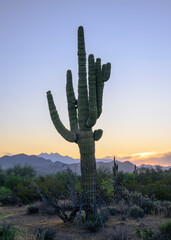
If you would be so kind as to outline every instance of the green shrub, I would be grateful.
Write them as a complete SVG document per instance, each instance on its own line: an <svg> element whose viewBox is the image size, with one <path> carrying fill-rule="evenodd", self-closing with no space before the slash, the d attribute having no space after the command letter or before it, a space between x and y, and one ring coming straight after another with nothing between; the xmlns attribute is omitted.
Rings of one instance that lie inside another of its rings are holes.
<svg viewBox="0 0 171 240"><path fill-rule="evenodd" d="M3 186L1 187L0 188L0 196L5 195L11 195L12 194L11 190Z"/></svg>
<svg viewBox="0 0 171 240"><path fill-rule="evenodd" d="M111 202L112 196L113 198L114 189L113 185L114 185L113 179L107 178L109 179L102 179L100 186L100 187L102 194L103 197L106 202Z"/></svg>
<svg viewBox="0 0 171 240"><path fill-rule="evenodd" d="M168 221L164 223L159 225L159 229L161 236L165 237L166 238L171 236L171 220L168 220Z"/></svg>
<svg viewBox="0 0 171 240"><path fill-rule="evenodd" d="M154 233L151 228L145 228L143 229L136 229L136 235L137 239L142 240L150 240L154 238L152 238L154 234Z"/></svg>
<svg viewBox="0 0 171 240"><path fill-rule="evenodd" d="M129 215L134 218L135 218L135 219L144 217L144 213L143 209L142 209L139 207L135 205L133 206L129 209Z"/></svg>
<svg viewBox="0 0 171 240"><path fill-rule="evenodd" d="M105 208L103 208L96 214L94 214L90 215L88 220L85 224L86 229L87 229L92 232L96 232L104 225L108 218L109 214L109 210Z"/></svg>
<svg viewBox="0 0 171 240"><path fill-rule="evenodd" d="M98 217L102 224L103 224L108 220L109 214L109 210L105 208L104 208L100 210L98 215L100 216Z"/></svg>
<svg viewBox="0 0 171 240"><path fill-rule="evenodd" d="M161 203L162 207L162 212L163 212L165 217L167 218L171 218L171 202L169 201L164 201Z"/></svg>
<svg viewBox="0 0 171 240"><path fill-rule="evenodd" d="M153 213L156 209L156 207L155 202L150 199L149 197L145 196L144 196L139 192L134 192L130 193L130 201L133 202L131 203L140 207L144 210L144 213L149 214Z"/></svg>
<svg viewBox="0 0 171 240"><path fill-rule="evenodd" d="M8 188L12 191L14 191L16 187L18 184L23 182L23 181L22 177L13 175L14 174L10 174L10 176L9 174L5 182L5 187Z"/></svg>
<svg viewBox="0 0 171 240"><path fill-rule="evenodd" d="M56 234L56 230L52 229L45 229L39 228L37 231L36 236L36 240L53 240Z"/></svg>
<svg viewBox="0 0 171 240"><path fill-rule="evenodd" d="M19 203L19 199L17 197L13 196L0 196L0 203L5 206L8 205L15 205Z"/></svg>
<svg viewBox="0 0 171 240"><path fill-rule="evenodd" d="M14 239L16 235L16 230L12 224L10 223L3 222L2 226L0 228L0 239L3 240L14 240Z"/></svg>
<svg viewBox="0 0 171 240"><path fill-rule="evenodd" d="M87 229L91 232L96 232L100 229L98 228L101 228L101 224L99 220L88 220L90 221L86 222L86 226L85 224L86 228Z"/></svg>
<svg viewBox="0 0 171 240"><path fill-rule="evenodd" d="M90 231L91 232L97 232L102 226L102 221L99 215L100 214L92 214L88 216L88 221L86 221L85 225L86 229Z"/></svg>
<svg viewBox="0 0 171 240"><path fill-rule="evenodd" d="M27 212L29 214L35 214L39 213L39 207L34 205L30 205L29 207L28 205Z"/></svg>
<svg viewBox="0 0 171 240"><path fill-rule="evenodd" d="M6 170L6 174L8 175L13 174L11 175L19 176L25 178L33 178L36 174L36 172L32 166L26 165L22 167L20 164L16 164L18 165L13 166L15 167L9 168Z"/></svg>
<svg viewBox="0 0 171 240"><path fill-rule="evenodd" d="M25 184L23 183L19 183L15 188L15 193L24 204L28 204L34 201L39 199L39 198L36 192L35 193L35 189L29 187Z"/></svg>

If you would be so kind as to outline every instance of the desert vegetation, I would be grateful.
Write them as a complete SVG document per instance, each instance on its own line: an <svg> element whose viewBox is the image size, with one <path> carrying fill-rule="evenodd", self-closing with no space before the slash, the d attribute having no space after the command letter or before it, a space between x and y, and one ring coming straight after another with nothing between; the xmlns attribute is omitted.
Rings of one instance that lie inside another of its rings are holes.
<svg viewBox="0 0 171 240"><path fill-rule="evenodd" d="M23 235L27 235L29 239L58 239L59 235L64 239L84 239L88 238L97 239L115 239L170 239L171 220L171 199L170 194L171 170L163 171L159 168L155 169L140 169L132 173L117 172L117 179L116 176L116 169L112 172L106 169L99 169L97 172L97 189L99 205L97 216L92 215L88 221L85 221L85 216L84 211L79 210L73 219L71 215L76 204L81 204L80 198L83 196L83 190L81 182L81 176L73 174L71 171L62 172L52 175L38 176L32 168L27 166L23 167L17 165L12 168L4 170L0 169L0 200L1 204L0 209L0 233L3 239L25 239ZM60 215L69 217L71 221L66 221L60 217ZM35 223L30 225L30 218ZM68 229L68 233L66 235L66 229Z"/></svg>

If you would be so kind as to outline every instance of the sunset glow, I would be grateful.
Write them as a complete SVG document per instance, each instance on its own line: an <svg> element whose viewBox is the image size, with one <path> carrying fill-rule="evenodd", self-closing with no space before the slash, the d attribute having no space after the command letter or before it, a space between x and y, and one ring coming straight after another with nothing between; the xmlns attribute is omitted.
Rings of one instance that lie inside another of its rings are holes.
<svg viewBox="0 0 171 240"><path fill-rule="evenodd" d="M143 164L152 164L171 165L171 93L171 44L171 0L161 1L157 0L145 1L130 0L116 1L89 1L49 1L45 0L27 1L14 0L16 1L0 1L0 16L1 38L0 50L1 54L0 63L1 67L0 74L0 107L1 111L0 124L0 155L25 153L29 155L43 152L52 153L58 153L62 155L68 155L74 158L79 158L79 151L77 145L65 141L57 132L50 119L46 97L46 91L51 90L61 119L64 125L69 129L69 125L66 95L66 70L72 70L75 93L77 98L78 78L77 37L77 27L83 24L85 31L85 36L87 59L89 54L93 53L96 58L101 57L102 63L111 62L111 77L104 89L103 111L93 130L103 129L103 136L96 144L96 158L111 157L115 156L121 161L131 161L138 165Z"/></svg>

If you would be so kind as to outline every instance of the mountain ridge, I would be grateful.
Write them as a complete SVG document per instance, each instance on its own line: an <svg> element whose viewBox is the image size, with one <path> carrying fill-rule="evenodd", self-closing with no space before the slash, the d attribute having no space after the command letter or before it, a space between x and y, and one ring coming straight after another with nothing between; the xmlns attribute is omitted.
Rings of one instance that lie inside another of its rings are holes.
<svg viewBox="0 0 171 240"><path fill-rule="evenodd" d="M22 166L26 165L30 165L36 170L37 174L44 174L42 175L50 174L62 171L66 171L69 167L73 172L77 174L81 174L80 169L80 160L78 159L74 159L68 156L63 156L57 153L50 154L44 153L37 155L27 155L23 153L15 155L10 156L6 155L0 158L0 165L2 169L6 169L13 166L18 164ZM109 160L109 157L106 161L105 157L104 159L97 159L96 161L97 169L100 168L107 169L111 171L112 171L113 163L113 159ZM119 171L128 172L133 172L134 170L135 165L127 160L124 162L116 161L118 165ZM142 167L152 168L156 169L158 165L154 166L150 165L144 165L139 166L138 169ZM159 166L163 169L161 170L166 170L170 168L171 168L171 167L167 167ZM47 157L46 158L46 159L42 157L43 156ZM56 158L53 157L55 156Z"/></svg>
<svg viewBox="0 0 171 240"><path fill-rule="evenodd" d="M16 155L10 156L6 155L2 157L0 157L0 165L2 169L6 169L15 165L19 164L22 166L26 165L30 165L35 169L38 174L50 174L58 172L67 170L68 168L72 170L73 172L77 174L81 174L80 169L80 162L67 164L64 162L57 161L53 162L49 159L45 159L39 156L34 155L18 154ZM125 162L126 163L117 161L119 169L119 171L129 172L133 172L134 168L134 164L131 163L127 161ZM99 161L99 163L97 159L97 169L100 168L106 168L112 171L113 163L113 161L107 162Z"/></svg>

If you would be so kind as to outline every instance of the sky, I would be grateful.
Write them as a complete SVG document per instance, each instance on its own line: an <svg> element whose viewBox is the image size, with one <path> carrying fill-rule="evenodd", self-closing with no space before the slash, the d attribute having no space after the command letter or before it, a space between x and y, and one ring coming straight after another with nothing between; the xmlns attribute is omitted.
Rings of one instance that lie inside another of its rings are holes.
<svg viewBox="0 0 171 240"><path fill-rule="evenodd" d="M77 144L67 142L58 134L51 121L49 114L46 97L46 91L51 90L61 119L65 126L69 128L69 124L65 89L66 79L66 70L72 70L75 91L77 96L78 67L77 54L77 30L79 26L84 26L87 55L93 53L96 58L100 57L103 63L111 62L112 67L111 78L104 86L103 111L94 129L103 128L103 137L96 144L96 157L101 158L107 156L134 156L139 153L149 155L149 163L152 162L150 154L157 156L171 152L171 42L171 0L58 0L0 0L0 91L0 155L24 153L29 154L39 154L43 152L57 152L62 155L68 155L72 157L80 157ZM166 163L171 166L171 156Z"/></svg>

